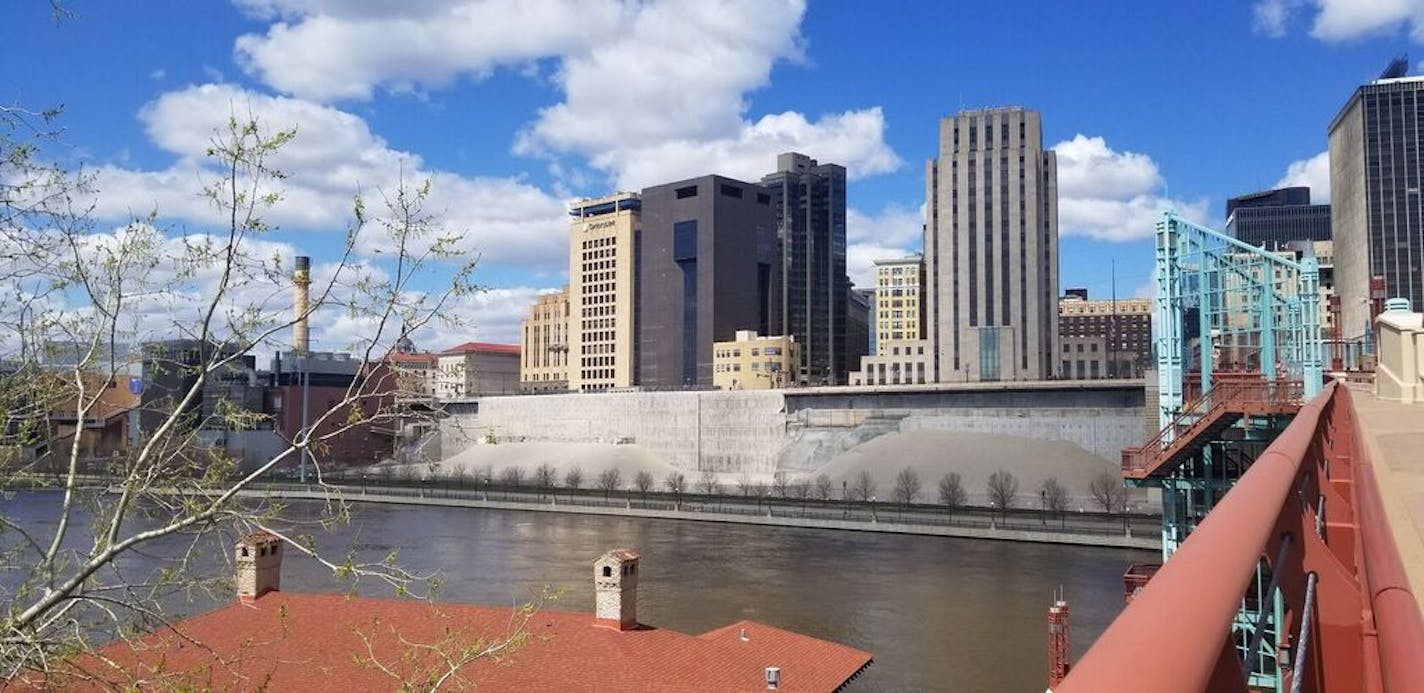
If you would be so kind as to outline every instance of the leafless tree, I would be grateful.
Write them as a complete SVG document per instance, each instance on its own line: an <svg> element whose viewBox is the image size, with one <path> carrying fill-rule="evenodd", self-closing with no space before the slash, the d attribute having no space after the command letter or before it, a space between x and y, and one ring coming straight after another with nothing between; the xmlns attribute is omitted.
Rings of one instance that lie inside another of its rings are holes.
<svg viewBox="0 0 1424 693"><path fill-rule="evenodd" d="M912 468L904 467L897 474L893 491L894 499L903 505L907 506L915 501L921 491L922 483L918 473Z"/></svg>
<svg viewBox="0 0 1424 693"><path fill-rule="evenodd" d="M541 494L549 492L553 488L557 482L557 476L556 469L550 464L546 462L539 465L535 470L533 478L534 484Z"/></svg>
<svg viewBox="0 0 1424 693"><path fill-rule="evenodd" d="M943 475L938 484L939 502L952 510L961 507L965 504L967 495L962 483L961 474L952 472Z"/></svg>
<svg viewBox="0 0 1424 693"><path fill-rule="evenodd" d="M868 501L876 495L877 491L877 485L871 473L867 470L862 470L855 478L851 485L851 493L852 497L863 502Z"/></svg>
<svg viewBox="0 0 1424 693"><path fill-rule="evenodd" d="M607 500L611 492L619 490L622 484L621 473L619 469L615 467L611 467L603 470L597 477L597 487L604 492L604 498Z"/></svg>
<svg viewBox="0 0 1424 693"><path fill-rule="evenodd" d="M682 494L686 491L686 477L680 472L676 471L672 471L664 478L664 483L668 491L672 493L679 499Z"/></svg>
<svg viewBox="0 0 1424 693"><path fill-rule="evenodd" d="M270 239L265 215L282 201L281 174L271 163L297 133L271 130L251 117L232 116L214 134L200 176L208 181L202 195L224 221L213 233L164 230L157 214L102 232L88 216L94 193L86 179L34 158L39 149L16 134L41 132L27 126L27 113L0 107L0 364L0 408L8 418L0 430L0 495L39 485L53 485L42 525L0 503L0 525L13 540L0 547L7 578L0 587L0 680L51 669L69 653L85 651L135 622L165 623L165 594L207 592L218 599L230 584L230 572L198 549L264 530L340 577L381 580L399 594L419 594L426 580L390 562L330 557L305 538L300 520L283 516L281 506L253 500L276 472L305 464L314 491L324 495L317 524L345 521L350 509L326 475L334 471L331 450L344 436L375 426L394 428L423 417L405 369L386 357L395 343L433 321L460 322L450 304L478 289L470 280L474 264L456 248L460 234L446 230L422 208L430 193L429 183L383 191L385 211L372 216L358 196L341 247L312 279L311 302L301 316L291 316L285 288L290 265ZM300 431L285 433L274 455L244 462L211 444L206 433L271 427L273 418L221 393L223 384L246 372L249 356L291 349L285 337L299 320L336 309L364 325L353 355L365 366L336 399L324 401ZM142 437L97 462L85 434L57 421L87 421L118 406L116 398L141 363L178 375L176 388L142 398ZM122 571L126 558L163 543L190 547L151 576ZM412 282L446 268L447 287L435 290ZM110 494L91 494L89 473L107 474ZM376 259L362 259L356 248L381 250Z"/></svg>
<svg viewBox="0 0 1424 693"><path fill-rule="evenodd" d="M511 465L501 470L499 477L499 483L506 488L519 488L523 486L525 480L524 469L518 465Z"/></svg>
<svg viewBox="0 0 1424 693"><path fill-rule="evenodd" d="M832 480L828 475L824 473L817 476L815 480L815 494L818 499L823 501L828 500L832 497L834 490L834 485Z"/></svg>
<svg viewBox="0 0 1424 693"><path fill-rule="evenodd" d="M1127 490L1119 476L1111 472L1104 471L1094 477L1089 484L1089 492L1095 503L1108 513L1125 511L1127 496Z"/></svg>
<svg viewBox="0 0 1424 693"><path fill-rule="evenodd" d="M583 473L580 466L572 466L566 473L564 477L564 487L572 491L576 491L581 488L583 481Z"/></svg>
<svg viewBox="0 0 1424 693"><path fill-rule="evenodd" d="M743 473L737 477L737 485L744 498L755 494L759 496L760 486L753 481L749 474Z"/></svg>
<svg viewBox="0 0 1424 693"><path fill-rule="evenodd" d="M1001 512L1005 512L1013 506L1018 493L1019 482L1015 475L1005 470L1000 470L991 474L987 482L987 490L990 501L993 506L999 508Z"/></svg>
<svg viewBox="0 0 1424 693"><path fill-rule="evenodd" d="M633 485L646 500L646 495L653 487L655 483L653 475L648 470L641 470L634 475Z"/></svg>
<svg viewBox="0 0 1424 693"><path fill-rule="evenodd" d="M1067 489L1054 477L1050 477L1042 483L1040 490L1042 502L1045 510L1055 513L1062 513L1066 511L1068 506L1068 496Z"/></svg>
<svg viewBox="0 0 1424 693"><path fill-rule="evenodd" d="M708 471L703 471L699 477L697 488L700 493L711 496L721 494L722 490L715 473Z"/></svg>
<svg viewBox="0 0 1424 693"><path fill-rule="evenodd" d="M772 485L773 491L776 496L783 499L789 497L789 491L790 479L788 474L782 471L778 471L773 474Z"/></svg>

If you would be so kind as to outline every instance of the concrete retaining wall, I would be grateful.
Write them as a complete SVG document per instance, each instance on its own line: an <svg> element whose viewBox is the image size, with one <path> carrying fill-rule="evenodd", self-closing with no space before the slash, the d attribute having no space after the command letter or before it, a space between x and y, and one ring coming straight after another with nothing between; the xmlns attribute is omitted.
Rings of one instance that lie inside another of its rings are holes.
<svg viewBox="0 0 1424 693"><path fill-rule="evenodd" d="M483 436L492 436L502 442L578 442L637 443L677 467L689 470L769 473L775 470L777 453L787 438L783 396L777 391L611 393L482 398L477 414L452 416L442 424L444 457L455 455Z"/></svg>
<svg viewBox="0 0 1424 693"><path fill-rule="evenodd" d="M875 404L905 405L907 394L898 392L878 400L868 394L856 394L854 408L834 408L835 399L817 399L818 407L800 406L788 414L789 393L765 391L662 392L548 395L482 398L477 413L453 415L442 424L442 456L449 458L487 435L501 442L574 442L637 443L679 469L770 474L778 469L812 470L849 446L889 431L937 430L986 433L1068 442L1115 463L1123 447L1140 444L1143 439L1144 403L1139 389L1134 400L1126 390L1061 390L1036 405L1029 392L977 392L965 398L982 406L959 401L944 407L946 393L928 393L913 406L883 407Z"/></svg>

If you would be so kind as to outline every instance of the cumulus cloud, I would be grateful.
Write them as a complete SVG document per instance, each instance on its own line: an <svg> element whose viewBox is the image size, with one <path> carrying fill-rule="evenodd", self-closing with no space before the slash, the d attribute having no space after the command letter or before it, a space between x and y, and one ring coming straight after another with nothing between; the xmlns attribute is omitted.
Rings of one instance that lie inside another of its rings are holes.
<svg viewBox="0 0 1424 693"><path fill-rule="evenodd" d="M884 141L886 124L882 110L873 107L811 115L791 111L748 117L748 94L766 85L777 61L803 59L799 26L805 11L804 0L700 2L693 0L427 0L398 7L371 2L344 3L333 0L239 0L251 16L275 22L264 33L243 35L234 48L245 71L282 92L317 101L370 98L376 90L407 91L440 88L462 76L478 79L502 66L537 75L537 60L555 61L552 79L564 98L545 108L515 137L514 152L549 159L551 171L580 172L556 159L568 155L581 157L619 188L635 188L711 172L753 179L771 170L776 153L795 150L844 165L853 179L893 170L902 162Z"/></svg>
<svg viewBox="0 0 1424 693"><path fill-rule="evenodd" d="M862 288L874 287L874 262L878 260L905 257L921 250L923 226L923 205L917 210L898 205L889 205L877 214L867 214L853 208L847 210L847 273L855 286Z"/></svg>
<svg viewBox="0 0 1424 693"><path fill-rule="evenodd" d="M799 0L769 3L741 0L725 3L665 1L646 4L623 33L586 51L565 57L556 78L565 100L543 110L519 136L514 150L526 154L578 154L587 157L591 166L609 174L619 188L634 188L712 172L753 180L771 169L776 153L795 150L846 166L852 179L898 169L901 160L884 141L885 119L879 107L826 114L814 119L793 110L748 120L746 94L766 84L776 61L801 59L799 25L806 6Z"/></svg>
<svg viewBox="0 0 1424 693"><path fill-rule="evenodd" d="M1406 28L1415 42L1424 42L1424 0L1308 0L1314 13L1310 34L1318 39L1331 42L1346 41L1371 35L1397 33L1401 28ZM1271 36L1282 36L1294 12L1306 3L1302 0L1261 0L1253 6L1254 24L1258 31Z"/></svg>
<svg viewBox="0 0 1424 693"><path fill-rule="evenodd" d="M288 176L281 183L282 201L269 213L267 222L290 228L339 230L350 221L354 195L394 190L403 175L407 181L431 180L433 193L425 211L437 214L444 228L465 234L460 248L494 262L534 265L561 263L565 255L564 201L519 179L471 177L426 168L418 155L392 148L359 117L332 107L294 98L257 94L229 84L208 84L166 93L142 109L139 116L153 144L176 156L173 165L161 170L133 170L109 165L96 170L96 214L102 218L119 218L156 212L163 217L206 224L221 223L218 213L201 194L203 187L219 179L221 173L212 169L206 152L228 118L253 116L269 131L293 129L297 135L268 162ZM381 213L379 202L368 205L372 213Z"/></svg>
<svg viewBox="0 0 1424 693"><path fill-rule="evenodd" d="M235 58L245 71L281 91L316 100L368 99L379 85L397 92L444 87L461 75L482 79L498 66L515 64L580 50L619 32L633 4L609 0L424 0L398 3L346 2L323 0L243 0L240 4L259 19L280 19L263 34L247 34L236 39Z"/></svg>
<svg viewBox="0 0 1424 693"><path fill-rule="evenodd" d="M1152 236L1160 213L1171 208L1194 220L1202 220L1207 214L1207 200L1186 201L1170 199L1155 192L1165 184L1156 163L1146 154L1112 150L1104 138L1079 134L1054 146L1057 156L1059 196L1059 234L1066 236L1084 236L1098 240L1128 241Z"/></svg>
<svg viewBox="0 0 1424 693"><path fill-rule="evenodd" d="M1275 187L1305 186L1311 188L1311 201L1316 204L1326 204L1330 202L1330 177L1328 149L1309 158L1292 162L1281 179L1276 183Z"/></svg>
<svg viewBox="0 0 1424 693"><path fill-rule="evenodd" d="M795 111L765 116L755 123L747 124L733 136L705 140L677 139L660 142L607 143L609 147L591 157L591 166L612 173L617 189L635 189L710 173L754 181L775 169L776 154L792 151L807 153L820 161L845 165L851 179L895 170L901 161L884 141L885 120L879 107L825 116L812 123Z"/></svg>
<svg viewBox="0 0 1424 693"><path fill-rule="evenodd" d="M1286 26L1295 10L1300 5L1300 0L1262 0L1253 7L1253 29L1259 33L1275 38L1283 37L1286 32Z"/></svg>

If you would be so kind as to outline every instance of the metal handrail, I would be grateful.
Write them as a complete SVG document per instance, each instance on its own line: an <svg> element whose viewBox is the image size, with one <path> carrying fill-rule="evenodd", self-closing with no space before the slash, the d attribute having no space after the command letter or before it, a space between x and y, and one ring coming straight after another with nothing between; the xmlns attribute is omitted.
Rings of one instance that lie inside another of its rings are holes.
<svg viewBox="0 0 1424 693"><path fill-rule="evenodd" d="M1197 427L1215 420L1220 414L1243 409L1248 406L1268 408L1299 403L1304 391L1303 384L1298 381L1266 381L1244 382L1236 381L1216 385L1180 413L1164 428L1142 445L1122 449L1121 465L1124 472L1140 472L1152 466L1149 462L1172 448L1180 441L1191 438L1187 434Z"/></svg>
<svg viewBox="0 0 1424 693"><path fill-rule="evenodd" d="M1159 571L1092 646L1056 691L1060 693L1147 690L1163 693L1197 693L1208 689L1222 656L1225 639L1265 547L1270 545L1280 512L1288 499L1321 423L1322 413L1338 388L1333 382L1316 398L1302 407L1293 421L1262 454ZM1143 647L1144 643L1160 642L1165 631L1171 635L1172 647Z"/></svg>

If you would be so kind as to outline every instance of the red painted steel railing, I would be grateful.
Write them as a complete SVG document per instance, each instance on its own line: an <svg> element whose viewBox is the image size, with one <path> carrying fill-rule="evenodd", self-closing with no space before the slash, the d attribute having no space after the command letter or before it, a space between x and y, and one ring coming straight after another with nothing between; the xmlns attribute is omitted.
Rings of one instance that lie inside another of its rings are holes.
<svg viewBox="0 0 1424 693"><path fill-rule="evenodd" d="M1196 443L1196 437L1225 417L1251 413L1288 413L1300 405L1303 398L1303 385L1297 381L1228 381L1214 386L1202 397L1192 402L1171 422L1143 445L1122 449L1121 463L1124 475L1130 478L1145 478L1183 449Z"/></svg>
<svg viewBox="0 0 1424 693"><path fill-rule="evenodd" d="M1373 474L1358 438L1348 388L1332 383L1317 397L1302 407L1294 420L1261 455L1096 642L1055 691L1062 693L1137 691L1172 693L1248 690L1231 627L1260 561L1269 562L1286 608L1277 650L1287 689L1331 693L1391 693L1424 688L1424 621L1406 580L1383 510Z"/></svg>

